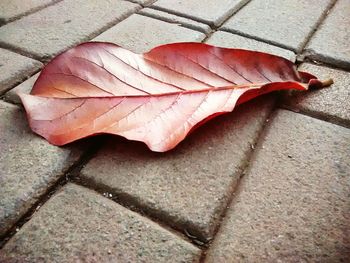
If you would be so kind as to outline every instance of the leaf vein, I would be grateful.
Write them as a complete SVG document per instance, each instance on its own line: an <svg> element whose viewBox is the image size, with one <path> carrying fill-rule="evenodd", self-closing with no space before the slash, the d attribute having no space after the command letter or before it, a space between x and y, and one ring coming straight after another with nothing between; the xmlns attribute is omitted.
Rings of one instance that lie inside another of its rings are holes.
<svg viewBox="0 0 350 263"><path fill-rule="evenodd" d="M177 52L176 54L177 54L183 57L189 61L190 61L195 64L206 70L208 72L224 80L229 82L230 83L234 85L236 85L236 83L231 81L220 75L215 72L212 71L206 67L199 63L194 60L190 59L189 57Z"/></svg>
<svg viewBox="0 0 350 263"><path fill-rule="evenodd" d="M138 72L145 76L158 82L164 84L168 85L180 90L186 90L176 85L166 82L160 80L147 74L146 74L140 70L138 70L133 67L129 64L125 62L117 56L109 51L105 49L102 49L111 55L116 58L123 63L133 69L133 70Z"/></svg>
<svg viewBox="0 0 350 263"><path fill-rule="evenodd" d="M164 64L162 64L144 56L143 57L144 59L150 62L158 65L165 68L169 69L169 70L177 73L193 80L195 80L210 87L215 87L211 85L210 84L196 78L183 73L184 72L177 71L168 66Z"/></svg>
<svg viewBox="0 0 350 263"><path fill-rule="evenodd" d="M220 60L226 65L230 68L241 77L250 83L254 83L245 77L244 76L243 74L237 71L237 69L236 69L232 66L231 65L226 63L222 58L213 53L209 50L208 49L208 53L212 55Z"/></svg>
<svg viewBox="0 0 350 263"><path fill-rule="evenodd" d="M83 81L88 83L93 86L111 95L116 95L112 93L103 89L100 87L92 83L87 80L80 77L76 75L60 72L53 72L55 73L51 73L49 74L59 75L63 75L68 76L75 77Z"/></svg>
<svg viewBox="0 0 350 263"><path fill-rule="evenodd" d="M151 94L147 92L134 86L119 78L104 67L104 65L100 65L95 62L82 57L78 57L76 56L72 58L82 59L91 63L101 68L113 77L130 87L139 91L143 92L147 94ZM113 95L116 95L113 93L107 92ZM101 63L103 64L102 60L101 58ZM103 90L105 89L99 88Z"/></svg>

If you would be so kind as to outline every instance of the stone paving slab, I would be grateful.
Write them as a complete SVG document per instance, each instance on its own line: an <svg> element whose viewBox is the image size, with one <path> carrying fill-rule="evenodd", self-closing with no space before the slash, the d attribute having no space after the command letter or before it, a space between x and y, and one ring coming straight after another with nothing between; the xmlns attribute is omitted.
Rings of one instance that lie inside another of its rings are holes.
<svg viewBox="0 0 350 263"><path fill-rule="evenodd" d="M43 139L33 134L27 125L25 114L19 107L0 101L0 147L1 151L0 158L0 236L4 234L14 223L24 215L27 211L40 197L46 190L62 176L64 171L75 161L77 160L80 154L79 148L57 147L51 145Z"/></svg>
<svg viewBox="0 0 350 263"><path fill-rule="evenodd" d="M90 190L74 184L68 184L44 205L21 229L5 246L1 252L4 260L19 259L25 262L157 262L198 262L201 251L197 248L159 226L155 223L137 214Z"/></svg>
<svg viewBox="0 0 350 263"><path fill-rule="evenodd" d="M174 42L184 42L193 41L198 42L205 38L205 34L170 23L158 20L148 17L134 14L94 39L94 41L105 41L114 43L135 52L142 53L147 51L158 45Z"/></svg>
<svg viewBox="0 0 350 263"><path fill-rule="evenodd" d="M243 8L223 25L222 29L235 33L249 36L257 39L266 41L274 44L294 51L299 52L317 25L318 22L326 12L333 0L296 0L292 1L288 0L265 0L263 1L251 1Z"/></svg>
<svg viewBox="0 0 350 263"><path fill-rule="evenodd" d="M331 12L317 31L307 46L306 52L310 58L344 67L345 68L350 69L350 50L349 46L350 40L350 4L349 0L338 0Z"/></svg>
<svg viewBox="0 0 350 263"><path fill-rule="evenodd" d="M296 59L296 55L292 51L280 48L266 43L251 39L238 35L222 31L217 31L209 37L206 43L223 47L231 48L235 48L246 49L257 51L264 52L283 57L294 62Z"/></svg>
<svg viewBox="0 0 350 263"><path fill-rule="evenodd" d="M123 19L141 7L130 2L118 0L92 0L87 3L83 0L66 0L56 4L1 27L0 28L0 43L19 49L45 60L62 51L81 42L86 41L95 35L99 32Z"/></svg>
<svg viewBox="0 0 350 263"><path fill-rule="evenodd" d="M330 120L333 122L350 126L350 73L343 71L306 63L303 63L301 67L299 67L300 70L312 73L320 79L334 78L334 84L328 88L306 92L294 92L292 97L288 95L284 97L284 103L287 107L296 111L300 110L308 114L319 116L326 120Z"/></svg>
<svg viewBox="0 0 350 263"><path fill-rule="evenodd" d="M231 15L237 11L250 0L220 0L220 3L216 0L206 0L205 2L198 0L158 0L151 6L154 8L170 12L179 15L190 18L195 20L215 26L219 25L226 19Z"/></svg>
<svg viewBox="0 0 350 263"><path fill-rule="evenodd" d="M206 34L208 34L212 29L206 24L198 22L195 21L190 19L178 16L165 12L149 8L145 8L141 10L138 13L148 16L161 20L171 23L181 25L188 28L202 32Z"/></svg>
<svg viewBox="0 0 350 263"><path fill-rule="evenodd" d="M160 154L149 151L144 144L119 139L113 135L103 149L81 170L81 179L90 183L89 184L109 192L124 202L130 205L135 205L148 213L177 228L190 233L203 241L211 239L216 225L247 160L250 150L258 135L272 106L272 100L268 97L264 97L259 100L242 105L234 113L219 117L198 130L170 152Z"/></svg>
<svg viewBox="0 0 350 263"><path fill-rule="evenodd" d="M9 91L4 95L4 99L9 102L11 102L17 104L21 104L21 101L18 95L17 94L18 92L22 93L29 94L35 82L39 76L40 72L36 74L28 79Z"/></svg>
<svg viewBox="0 0 350 263"><path fill-rule="evenodd" d="M23 56L5 49L0 49L0 95L8 90L21 81L22 81L31 75L41 67L42 67L42 63L38 61Z"/></svg>
<svg viewBox="0 0 350 263"><path fill-rule="evenodd" d="M336 125L284 110L280 110L274 118L263 141L251 163L251 167L241 183L239 189L225 220L207 256L206 262L348 262L350 251L350 199L350 172L350 130Z"/></svg>
<svg viewBox="0 0 350 263"><path fill-rule="evenodd" d="M0 11L1 9L0 18L0 25L6 23L15 19L19 17L35 11L48 5L55 2L55 0L32 0L28 1L18 0L1 0L0 3Z"/></svg>

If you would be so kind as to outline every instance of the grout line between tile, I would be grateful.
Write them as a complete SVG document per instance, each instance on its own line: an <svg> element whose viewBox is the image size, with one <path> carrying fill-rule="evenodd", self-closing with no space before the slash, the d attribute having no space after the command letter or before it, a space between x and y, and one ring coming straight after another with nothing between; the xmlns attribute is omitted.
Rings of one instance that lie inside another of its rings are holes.
<svg viewBox="0 0 350 263"><path fill-rule="evenodd" d="M160 11L168 13L174 15L184 18L192 20L196 22L203 23L209 25L211 27L215 26L214 25L214 23L210 21L203 19L202 19L188 15L184 14L180 12L174 11L169 9L156 6L155 6L152 5L147 7L149 8Z"/></svg>
<svg viewBox="0 0 350 263"><path fill-rule="evenodd" d="M204 44L211 36L211 35L220 30L217 30L221 28L221 26L234 16L234 15L247 5L250 1L251 0L248 0L243 4L236 10L231 14L228 16L221 22L220 22L218 26L211 26L212 30L212 31L207 34L206 39L205 37L202 41Z"/></svg>
<svg viewBox="0 0 350 263"><path fill-rule="evenodd" d="M330 12L331 12L337 1L338 0L333 0L327 7L321 15L314 26L311 31L305 39L301 45L298 53L302 53L307 45L314 35L326 18Z"/></svg>
<svg viewBox="0 0 350 263"><path fill-rule="evenodd" d="M16 82L12 85L10 86L6 89L0 92L0 99L12 104L16 105L16 104L10 101L7 101L5 98L5 94L14 88L30 78L42 70L42 67L39 68L29 75L22 78L18 78Z"/></svg>
<svg viewBox="0 0 350 263"><path fill-rule="evenodd" d="M313 51L314 50L308 49L306 51L305 49L301 55L301 56L305 58L303 62L307 62L321 66L324 66L335 69L339 69L345 71L350 72L350 62L344 61L323 55L324 54L318 54ZM316 55L317 57L314 56Z"/></svg>
<svg viewBox="0 0 350 263"><path fill-rule="evenodd" d="M125 1L141 5L143 7L147 7L151 5L155 2L158 0L152 0L147 3L143 4L140 3L135 0L123 0Z"/></svg>
<svg viewBox="0 0 350 263"><path fill-rule="evenodd" d="M322 67L330 68L331 69L340 70L346 72L350 72L350 69L346 67L345 68L341 66L338 64L329 64L329 63L317 60L314 60L306 57L300 64L303 63L307 63Z"/></svg>
<svg viewBox="0 0 350 263"><path fill-rule="evenodd" d="M6 21L2 21L0 18L0 27L15 21L20 19L24 17L32 14L42 10L48 7L56 4L64 0L56 0L38 7L32 9L28 11L18 15Z"/></svg>
<svg viewBox="0 0 350 263"><path fill-rule="evenodd" d="M10 44L0 41L0 48L4 48L24 56L32 58L41 62L45 64L49 61L55 56L79 44L80 43L86 42L91 40L109 29L126 19L137 12L141 9L141 8L140 4L135 10L131 10L125 14L120 17L115 19L99 29L91 33L76 43L67 47L63 50L52 56L45 57L41 57L33 53L24 50L19 47L14 46Z"/></svg>
<svg viewBox="0 0 350 263"><path fill-rule="evenodd" d="M343 119L336 116L328 115L330 114L325 114L315 111L304 109L296 109L288 105L282 104L277 106L279 107L278 108L290 111L299 114L316 119L327 122L334 125L341 126L341 127L350 129L350 120Z"/></svg>
<svg viewBox="0 0 350 263"><path fill-rule="evenodd" d="M206 34L205 30L198 26L190 24L191 23L183 23L179 22L171 21L171 19L167 19L166 17L160 17L156 15L148 13L138 12L137 15L139 15L155 19L161 21L166 22L172 24L177 24L182 27L186 28ZM196 21L191 19L185 18L187 19L197 23L200 23ZM201 23L201 24L206 25L208 24L205 24ZM182 18L184 17L180 17L178 18ZM169 14L172 15L174 14Z"/></svg>
<svg viewBox="0 0 350 263"><path fill-rule="evenodd" d="M87 179L82 179L78 176L74 178L73 177L71 182L92 190L96 191L98 193L102 196L111 200L123 207L129 210L134 212L143 217L148 219L154 223L165 229L181 239L189 243L202 250L203 246L201 245L193 239L186 235L181 227L177 227L170 223L169 225L169 220L163 219L159 216L153 213L153 211L149 211L149 208L145 208L140 205L130 196L126 194L114 194L111 198L104 195L105 193L109 193L114 191L107 185L102 185Z"/></svg>
<svg viewBox="0 0 350 263"><path fill-rule="evenodd" d="M234 34L247 38L268 44L274 46L281 48L297 53L296 49L293 48L286 45L272 41L267 40L262 38L245 33L238 30L224 28L220 28L219 32L220 31L221 31Z"/></svg>
<svg viewBox="0 0 350 263"><path fill-rule="evenodd" d="M200 262L204 262L207 254L215 240L224 222L227 215L228 211L233 204L234 206L234 200L236 196L238 196L241 188L242 182L248 172L251 162L256 154L256 150L259 149L260 145L269 126L276 110L277 110L276 104L276 100L275 100L270 112L267 116L264 123L258 133L254 141L254 143L247 157L243 166L242 167L242 171L239 178L236 183L235 187L232 188L229 199L226 204L226 208L222 212L219 220L214 231L213 237L206 247L203 251L201 257Z"/></svg>
<svg viewBox="0 0 350 263"><path fill-rule="evenodd" d="M77 174L82 168L94 155L97 151L101 144L99 139L97 139L90 145L88 145L88 149L84 152L82 154L79 159L64 171L60 174L62 174L59 179L46 189L45 193L41 195L38 199L19 220L15 223L13 225L7 232L0 237L0 249L6 245L7 241L11 239L22 226L31 219L37 210L43 205L58 191L66 184L70 181L70 178Z"/></svg>
<svg viewBox="0 0 350 263"><path fill-rule="evenodd" d="M105 198L109 199L129 210L135 212L141 216L150 220L161 227L167 230L181 239L194 245L202 251L203 247L184 234L181 229L177 229L167 224L158 218L153 216L151 216L140 208L126 202L116 196L109 198L102 194L108 192L108 187L101 187L82 180L79 176L81 169L97 154L99 150L104 144L104 137L102 136L96 139L75 163L62 173L62 176L51 186L47 190L15 224L2 236L0 238L0 249L13 237L20 228L32 218L37 210L43 205L64 186L68 183L73 183L95 191Z"/></svg>
<svg viewBox="0 0 350 263"><path fill-rule="evenodd" d="M10 51L26 57L42 62L43 62L41 58L38 56L36 56L36 55L21 49L21 48L14 46L13 46L10 44L6 43L2 41L0 41L0 48L6 49Z"/></svg>

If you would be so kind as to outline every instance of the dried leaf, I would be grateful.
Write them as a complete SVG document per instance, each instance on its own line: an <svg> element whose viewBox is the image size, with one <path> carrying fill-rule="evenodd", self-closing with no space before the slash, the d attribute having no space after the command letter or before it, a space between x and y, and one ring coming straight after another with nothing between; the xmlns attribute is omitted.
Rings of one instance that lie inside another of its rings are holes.
<svg viewBox="0 0 350 263"><path fill-rule="evenodd" d="M110 43L88 42L67 51L53 59L43 70L29 95L19 94L25 107L32 130L45 138L52 144L63 145L81 138L97 134L106 133L119 135L129 139L145 142L151 150L162 152L174 148L194 128L208 119L223 113L232 111L234 107L257 96L276 90L289 89L307 90L310 85L321 86L323 84L310 74L296 71L294 64L286 59L268 54L245 50L221 48L199 43L177 43L159 46L144 54L137 54Z"/></svg>

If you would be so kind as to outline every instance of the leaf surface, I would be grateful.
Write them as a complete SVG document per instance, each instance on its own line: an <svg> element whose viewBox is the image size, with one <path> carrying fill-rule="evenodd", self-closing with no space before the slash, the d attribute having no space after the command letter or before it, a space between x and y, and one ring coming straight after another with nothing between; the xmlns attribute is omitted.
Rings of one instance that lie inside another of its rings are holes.
<svg viewBox="0 0 350 263"><path fill-rule="evenodd" d="M145 142L151 150L162 152L174 148L193 129L207 120L220 114L232 111L234 107L257 96L276 90L289 89L305 90L311 85L319 86L323 85L311 74L296 71L295 65L286 59L265 53L236 49L221 48L200 43L177 43L159 46L144 54L137 54L110 43L91 42L82 44L59 55L46 65L35 84L30 95L19 94L25 107L32 130L45 138L52 144L63 145L81 138L102 133L116 134L130 139Z"/></svg>

